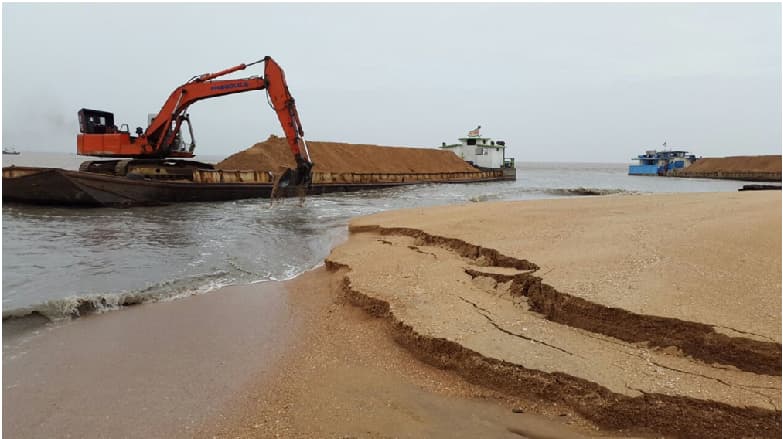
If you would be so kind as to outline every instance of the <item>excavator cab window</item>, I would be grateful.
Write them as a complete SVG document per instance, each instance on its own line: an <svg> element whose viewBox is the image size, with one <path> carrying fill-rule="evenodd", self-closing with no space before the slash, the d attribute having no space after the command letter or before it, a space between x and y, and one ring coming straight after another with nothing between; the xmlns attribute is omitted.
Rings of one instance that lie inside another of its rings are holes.
<svg viewBox="0 0 783 439"><path fill-rule="evenodd" d="M80 132L86 134L100 134L113 133L118 130L114 124L114 117L112 113L98 110L81 109L78 113L80 129Z"/></svg>

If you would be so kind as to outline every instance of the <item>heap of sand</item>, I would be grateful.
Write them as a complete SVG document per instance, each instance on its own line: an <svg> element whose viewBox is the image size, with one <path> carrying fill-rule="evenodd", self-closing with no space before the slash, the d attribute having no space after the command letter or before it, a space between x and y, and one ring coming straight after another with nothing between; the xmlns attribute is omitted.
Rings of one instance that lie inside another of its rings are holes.
<svg viewBox="0 0 783 439"><path fill-rule="evenodd" d="M781 173L781 155L763 155L761 156L735 156L719 158L701 158L682 172L774 172Z"/></svg>
<svg viewBox="0 0 783 439"><path fill-rule="evenodd" d="M477 170L452 152L443 150L424 148L394 147L363 144L356 144L316 141L311 141L307 143L315 172L352 173L428 173L473 172ZM258 143L245 150L230 156L216 165L217 169L232 170L252 170L263 171L295 167L293 156L285 138L272 135L266 141Z"/></svg>
<svg viewBox="0 0 783 439"><path fill-rule="evenodd" d="M675 171L674 175L680 177L723 178L758 181L781 181L781 155L763 155L761 156L738 156L719 158L701 158L689 167Z"/></svg>
<svg viewBox="0 0 783 439"><path fill-rule="evenodd" d="M455 371L470 381L512 394L526 394L566 406L603 428L697 437L780 436L781 201L778 193L722 193L716 194L659 195L493 203L388 212L353 220L350 241L332 251L326 266L344 275L342 290L353 303L392 323L396 340L428 363Z"/></svg>

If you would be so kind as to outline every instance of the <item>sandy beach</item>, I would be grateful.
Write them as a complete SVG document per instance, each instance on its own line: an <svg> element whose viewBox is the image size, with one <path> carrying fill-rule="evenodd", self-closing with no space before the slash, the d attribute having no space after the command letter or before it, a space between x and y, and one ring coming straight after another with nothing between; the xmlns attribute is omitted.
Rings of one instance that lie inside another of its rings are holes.
<svg viewBox="0 0 783 439"><path fill-rule="evenodd" d="M3 428L8 437L572 437L779 437L781 433L780 331L781 289L781 202L779 192L618 196L489 203L394 211L353 219L348 241L334 249L323 266L288 282L256 284L79 319L61 327L4 334L3 369Z"/></svg>

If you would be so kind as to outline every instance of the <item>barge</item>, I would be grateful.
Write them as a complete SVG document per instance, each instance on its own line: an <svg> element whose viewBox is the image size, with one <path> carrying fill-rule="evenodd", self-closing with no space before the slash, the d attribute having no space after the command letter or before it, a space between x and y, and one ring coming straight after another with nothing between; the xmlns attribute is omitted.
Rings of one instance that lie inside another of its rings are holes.
<svg viewBox="0 0 783 439"><path fill-rule="evenodd" d="M667 150L663 151L649 150L633 159L638 161L639 165L630 165L628 175L655 175L664 176L686 168L693 164L697 159L694 155L682 150Z"/></svg>
<svg viewBox="0 0 783 439"><path fill-rule="evenodd" d="M96 206L123 207L143 205L159 205L180 202L196 202L225 201L250 198L271 198L357 191L427 183L468 183L507 180L501 170L476 170L472 172L411 173L348 173L312 172L312 184L308 187L275 187L275 177L271 172L250 170L219 170L208 164L181 160L167 160L162 163L140 165L138 160L103 161L99 167L93 162L89 172L50 168L12 166L3 168L3 202L83 207Z"/></svg>

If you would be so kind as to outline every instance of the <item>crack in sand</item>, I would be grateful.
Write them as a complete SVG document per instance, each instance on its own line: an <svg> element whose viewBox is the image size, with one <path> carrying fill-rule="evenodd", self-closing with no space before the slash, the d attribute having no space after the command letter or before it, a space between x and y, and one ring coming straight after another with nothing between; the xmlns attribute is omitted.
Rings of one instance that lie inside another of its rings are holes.
<svg viewBox="0 0 783 439"><path fill-rule="evenodd" d="M770 341L774 343L775 341L776 340L772 338L764 335L748 331L741 330L731 327L719 325L711 325L714 327L718 328L727 329L738 333L750 335L765 339Z"/></svg>
<svg viewBox="0 0 783 439"><path fill-rule="evenodd" d="M524 395L555 403L565 404L600 427L627 433L631 431L654 432L675 437L723 438L744 437L780 437L781 414L779 410L762 409L757 407L738 407L718 402L646 392L632 387L625 383L626 387L642 396L630 396L614 393L594 382L559 372L543 372L500 360L486 357L455 342L422 334L396 317L388 302L368 295L352 288L349 277L344 275L340 289L349 303L362 309L370 315L387 320L394 340L421 360L436 367L452 370L468 381L512 395ZM350 266L327 259L324 264L328 270L335 271L344 269L351 271Z"/></svg>
<svg viewBox="0 0 783 439"><path fill-rule="evenodd" d="M502 327L498 324L490 317L484 313L489 313L489 311L485 309L480 307L476 304L460 296L459 297L460 299L470 304L475 308L481 311L476 311L486 319L487 319L489 323L501 332L533 342L538 343L556 350L560 351L564 353L582 358L582 357L559 347L555 346L543 341L509 331Z"/></svg>
<svg viewBox="0 0 783 439"><path fill-rule="evenodd" d="M736 338L718 333L709 325L670 318L637 314L617 308L610 308L573 296L558 291L549 285L542 282L541 278L528 273L521 273L512 275L484 272L472 269L464 269L465 273L472 277L487 277L499 282L511 282L510 294L526 297L530 310L543 315L547 320L591 332L601 334L631 343L645 342L658 347L673 346L694 358L714 368L713 363L727 364L742 370L767 375L780 376L780 344L763 342L745 338Z"/></svg>
<svg viewBox="0 0 783 439"><path fill-rule="evenodd" d="M426 252L422 251L419 247L411 245L409 245L408 248L419 253L433 256L436 260L438 258L436 254L431 252Z"/></svg>
<svg viewBox="0 0 783 439"><path fill-rule="evenodd" d="M758 386L735 383L731 383L722 379L692 372L687 371L668 366L653 360L643 355L623 349L617 349L616 351L626 355L639 358L655 366L668 370L688 375L701 377L707 379L713 380L728 387L733 388L737 387L760 396L765 399L777 410L779 406L771 399L768 395L751 389L756 389L775 390L780 391L780 387L772 386ZM596 335L585 333L588 337L604 341L622 347L627 347L626 345ZM721 367L716 367L712 365L707 365L714 368L724 370L729 370ZM646 376L653 377L655 376L644 372ZM625 369L622 367L615 364L616 368Z"/></svg>
<svg viewBox="0 0 783 439"><path fill-rule="evenodd" d="M781 376L781 344L772 342L766 342L740 337L732 337L719 333L710 325L672 318L638 314L618 308L609 307L561 292L529 273L511 275L482 272L466 268L465 272L473 277L484 276L493 278L499 282L512 281L511 294L526 297L530 310L541 314L548 320L568 326L613 337L629 343L645 342L658 347L675 347L694 359L710 365L714 363L730 365L742 370L759 374L775 376ZM533 262L504 255L496 250L472 244L459 239L428 234L421 230L401 227L387 228L377 226L350 226L350 233L375 233L382 236L389 235L413 237L416 244L439 247L466 258L481 262L481 265L536 271L541 268Z"/></svg>

